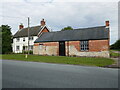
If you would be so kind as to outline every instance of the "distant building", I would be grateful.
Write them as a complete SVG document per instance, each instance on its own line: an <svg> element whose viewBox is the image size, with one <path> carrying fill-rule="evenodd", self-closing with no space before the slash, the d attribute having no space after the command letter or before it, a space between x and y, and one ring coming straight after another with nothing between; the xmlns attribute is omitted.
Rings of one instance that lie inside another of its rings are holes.
<svg viewBox="0 0 120 90"><path fill-rule="evenodd" d="M40 35L40 37L39 37L35 40L33 50L33 54L42 55L47 55L64 56L82 56L99 57L109 57L109 39L110 41L109 32L109 21L106 21L106 25L105 26L101 26L88 28L79 29L69 30L53 32L45 32Z"/></svg>
<svg viewBox="0 0 120 90"><path fill-rule="evenodd" d="M15 34L13 37L13 52L16 53L22 53L24 51L28 51L28 28L23 28L25 27L21 24L20 26L19 24L19 29ZM49 32L49 30L46 25L44 19L40 22L42 23L38 26L30 27L29 30L29 37L30 35L29 40L29 50L31 50L32 52L33 48L34 42L38 37L41 33L45 32Z"/></svg>

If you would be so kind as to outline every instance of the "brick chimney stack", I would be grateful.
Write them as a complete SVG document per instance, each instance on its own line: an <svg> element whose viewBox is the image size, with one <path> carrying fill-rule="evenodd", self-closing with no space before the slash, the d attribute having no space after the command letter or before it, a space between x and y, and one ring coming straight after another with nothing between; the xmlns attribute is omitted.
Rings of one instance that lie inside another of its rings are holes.
<svg viewBox="0 0 120 90"><path fill-rule="evenodd" d="M106 27L109 27L109 21L105 21Z"/></svg>
<svg viewBox="0 0 120 90"><path fill-rule="evenodd" d="M19 25L19 29L25 28L24 27L22 23Z"/></svg>
<svg viewBox="0 0 120 90"><path fill-rule="evenodd" d="M44 26L45 25L45 21L46 20L42 19L41 24L41 26Z"/></svg>

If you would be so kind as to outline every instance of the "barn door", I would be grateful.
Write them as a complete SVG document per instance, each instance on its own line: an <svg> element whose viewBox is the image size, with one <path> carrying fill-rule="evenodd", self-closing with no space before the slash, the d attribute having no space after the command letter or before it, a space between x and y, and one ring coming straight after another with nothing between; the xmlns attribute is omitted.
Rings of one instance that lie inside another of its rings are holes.
<svg viewBox="0 0 120 90"><path fill-rule="evenodd" d="M61 56L65 56L65 42L64 41L60 41L59 44L59 55Z"/></svg>

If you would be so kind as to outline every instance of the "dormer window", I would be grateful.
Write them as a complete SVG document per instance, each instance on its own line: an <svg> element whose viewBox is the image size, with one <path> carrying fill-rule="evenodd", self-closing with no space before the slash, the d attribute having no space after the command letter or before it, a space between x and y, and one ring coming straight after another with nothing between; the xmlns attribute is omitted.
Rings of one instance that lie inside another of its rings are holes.
<svg viewBox="0 0 120 90"><path fill-rule="evenodd" d="M16 41L19 42L20 40L20 38L16 38Z"/></svg>

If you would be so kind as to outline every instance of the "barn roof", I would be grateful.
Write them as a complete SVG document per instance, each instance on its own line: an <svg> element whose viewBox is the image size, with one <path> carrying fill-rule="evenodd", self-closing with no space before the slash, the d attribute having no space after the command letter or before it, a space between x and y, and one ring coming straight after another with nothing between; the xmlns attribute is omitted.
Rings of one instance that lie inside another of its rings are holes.
<svg viewBox="0 0 120 90"><path fill-rule="evenodd" d="M108 28L105 27L107 26L99 26L97 27L85 28L70 30L61 31L53 32L47 32L43 33L40 37L35 40L35 43L42 42L48 42L63 41L69 41L84 40L93 40L104 39L108 39L109 37L109 32Z"/></svg>
<svg viewBox="0 0 120 90"><path fill-rule="evenodd" d="M32 26L34 27L30 27L29 31L29 35L32 36L37 36L38 34L44 27L38 26ZM14 34L13 38L22 37L27 37L28 35L28 28L24 28L19 30Z"/></svg>

